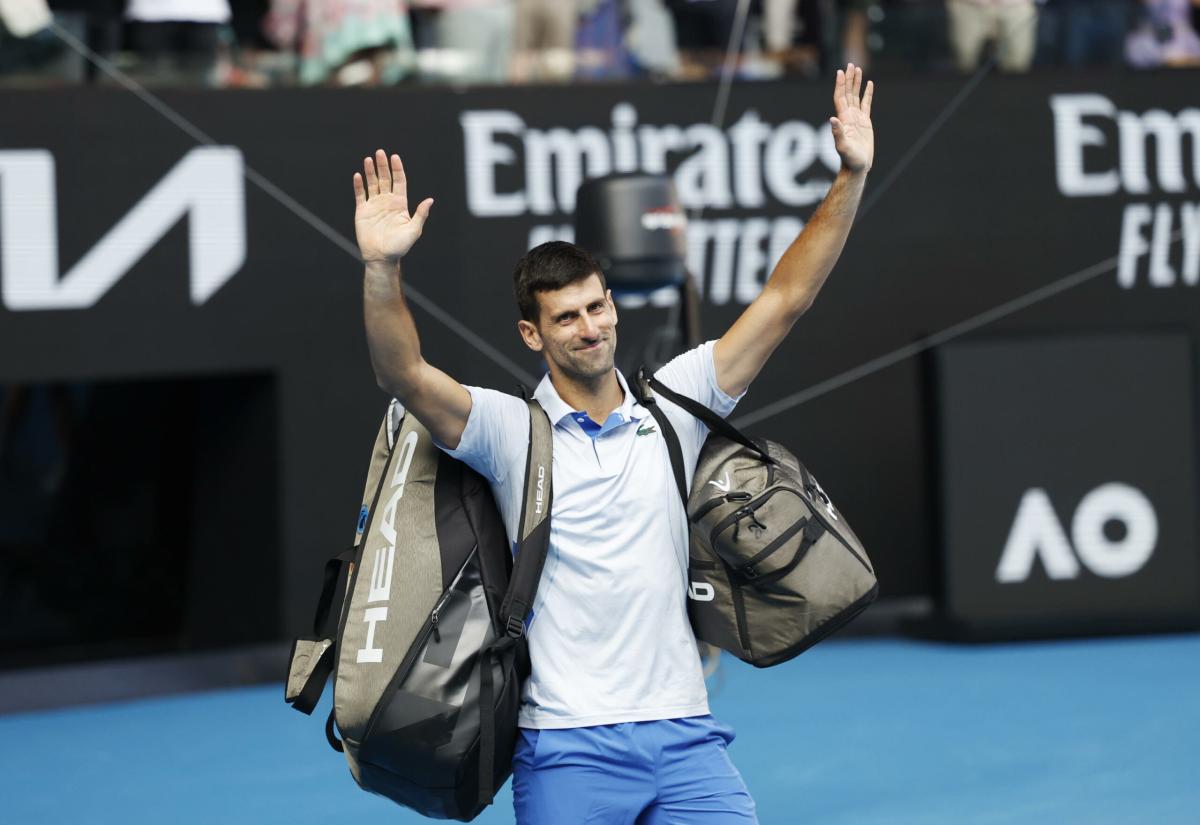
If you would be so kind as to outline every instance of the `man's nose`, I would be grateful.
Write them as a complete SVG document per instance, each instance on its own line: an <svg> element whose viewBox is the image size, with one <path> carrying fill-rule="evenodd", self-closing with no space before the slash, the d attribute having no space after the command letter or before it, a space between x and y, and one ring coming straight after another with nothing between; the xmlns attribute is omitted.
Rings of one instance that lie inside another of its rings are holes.
<svg viewBox="0 0 1200 825"><path fill-rule="evenodd" d="M596 319L588 313L584 313L582 317L583 323L581 335L586 338L594 338L598 337L600 329Z"/></svg>

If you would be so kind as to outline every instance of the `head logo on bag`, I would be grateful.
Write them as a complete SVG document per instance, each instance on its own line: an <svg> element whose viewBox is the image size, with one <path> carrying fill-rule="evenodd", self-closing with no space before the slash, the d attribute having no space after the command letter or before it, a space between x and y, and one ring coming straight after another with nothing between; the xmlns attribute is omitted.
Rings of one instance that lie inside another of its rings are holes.
<svg viewBox="0 0 1200 825"><path fill-rule="evenodd" d="M549 546L549 513L553 507L551 425L544 411L529 401L531 434L517 551L511 551L502 518L487 482L467 466L441 451L421 422L392 403L377 435L362 499L369 503L366 524L352 547L327 563L312 636L295 640L284 699L305 714L312 713L331 674L334 682L333 706L325 730L330 746L344 754L352 776L360 786L431 818L470 821L490 804L511 773L523 679L528 675L529 661L524 631ZM334 604L344 581L341 609Z"/></svg>
<svg viewBox="0 0 1200 825"><path fill-rule="evenodd" d="M400 447L401 453L391 481L391 494L381 516L380 531L388 543L376 550L370 575L370 587L367 603L387 602L390 597L396 542L395 516L397 506L404 494L405 484L418 438L417 432L410 430ZM363 621L369 625L364 645L357 653L357 663L383 663L383 650L374 646L376 623L387 621L387 605L375 607L369 607L364 610Z"/></svg>

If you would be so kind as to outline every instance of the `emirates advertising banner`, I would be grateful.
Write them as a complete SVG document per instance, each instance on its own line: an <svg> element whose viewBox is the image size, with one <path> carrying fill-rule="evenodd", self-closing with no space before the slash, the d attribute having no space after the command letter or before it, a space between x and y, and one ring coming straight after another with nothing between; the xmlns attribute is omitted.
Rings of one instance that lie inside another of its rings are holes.
<svg viewBox="0 0 1200 825"><path fill-rule="evenodd" d="M282 618L289 626L303 622L321 561L341 547L358 511L363 462L385 401L375 386L364 346L350 176L377 146L402 154L412 197L437 200L424 235L403 265L426 357L463 382L509 389L539 379L543 368L516 335L510 271L522 252L545 239L571 237L576 188L587 178L626 170L670 174L686 213L686 259L700 292L702 335L717 338L761 290L779 256L804 225L836 175L827 83L735 84L723 123L712 123L714 85L605 85L550 88L319 90L162 92L170 115L114 88L0 92L0 384L118 380L188 375L269 374L277 383L281 489L258 507L276 516L282 552ZM1200 117L1192 74L993 77L963 96L959 77L881 82L875 101L877 156L859 221L824 291L765 369L735 414L760 433L790 445L820 476L874 553L885 596L933 594L939 529L930 516L936 468L921 359L902 356L907 347L973 318L972 334L1175 329L1192 341L1200 330ZM672 295L656 293L621 299L622 367L649 354L657 331L672 320ZM798 404L795 395L824 382L833 388Z"/></svg>

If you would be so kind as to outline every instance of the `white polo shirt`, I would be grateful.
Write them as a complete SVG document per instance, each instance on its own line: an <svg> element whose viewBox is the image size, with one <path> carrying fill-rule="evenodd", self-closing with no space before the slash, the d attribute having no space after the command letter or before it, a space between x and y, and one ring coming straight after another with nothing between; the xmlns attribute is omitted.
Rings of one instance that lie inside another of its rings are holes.
<svg viewBox="0 0 1200 825"><path fill-rule="evenodd" d="M617 373L626 397L594 439L587 434L546 375L534 394L553 423L553 496L549 550L527 632L533 672L524 687L519 725L530 728L568 728L703 715L708 712L706 688L686 606L688 528L664 441L649 411L636 402L623 376ZM522 400L494 390L468 387L474 402L458 449L445 451L469 465L490 481L511 541L517 534L529 434L528 412ZM674 359L655 374L667 386L727 416L737 403L717 387L711 341ZM689 485L707 429L700 421L664 399L660 403L679 436Z"/></svg>

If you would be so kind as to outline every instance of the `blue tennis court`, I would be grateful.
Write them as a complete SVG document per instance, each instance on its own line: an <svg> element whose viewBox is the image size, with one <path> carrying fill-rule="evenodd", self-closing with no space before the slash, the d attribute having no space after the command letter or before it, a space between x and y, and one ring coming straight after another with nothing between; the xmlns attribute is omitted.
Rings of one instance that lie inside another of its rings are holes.
<svg viewBox="0 0 1200 825"><path fill-rule="evenodd" d="M780 667L761 672L728 659L710 685L714 713L739 731L731 752L755 795L762 823L1196 823L1200 818L1200 634L1082 641L969 646L883 639L831 641ZM321 728L327 704L308 719L284 706L279 685L0 717L0 795L11 823L237 823L420 822L425 820L355 788L341 756L328 749ZM511 823L511 797L507 788L478 823Z"/></svg>

